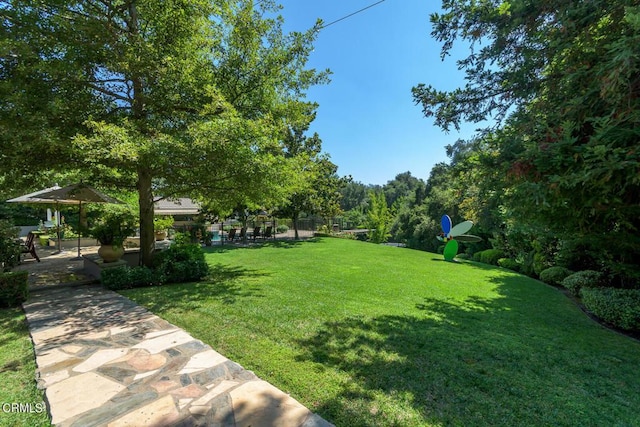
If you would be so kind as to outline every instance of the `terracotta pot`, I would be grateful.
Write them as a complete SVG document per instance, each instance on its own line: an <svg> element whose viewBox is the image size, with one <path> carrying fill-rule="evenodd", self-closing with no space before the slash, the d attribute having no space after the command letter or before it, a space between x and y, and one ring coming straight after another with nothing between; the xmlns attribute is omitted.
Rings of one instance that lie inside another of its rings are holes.
<svg viewBox="0 0 640 427"><path fill-rule="evenodd" d="M105 263L115 262L122 258L124 254L124 247L120 246L108 245L101 245L98 251L98 255L102 258Z"/></svg>
<svg viewBox="0 0 640 427"><path fill-rule="evenodd" d="M157 241L161 241L166 239L167 235L166 229L162 231L155 231L155 240Z"/></svg>

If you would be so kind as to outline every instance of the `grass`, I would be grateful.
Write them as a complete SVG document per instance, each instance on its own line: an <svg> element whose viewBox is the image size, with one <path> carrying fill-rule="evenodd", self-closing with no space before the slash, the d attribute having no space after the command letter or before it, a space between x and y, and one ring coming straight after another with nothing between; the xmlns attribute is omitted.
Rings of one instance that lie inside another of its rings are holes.
<svg viewBox="0 0 640 427"><path fill-rule="evenodd" d="M610 331L593 322L556 289L504 269L473 263L446 263L439 255L340 239L321 239L299 243L276 242L257 248L214 248L206 255L214 273L207 282L130 290L122 293L184 329L284 391L338 426L540 425L569 426L596 425L627 426L640 424L640 343Z"/></svg>
<svg viewBox="0 0 640 427"><path fill-rule="evenodd" d="M36 370L32 343L30 339L24 313L18 308L0 309L0 426L23 426L34 427L51 425L44 404L43 394L36 386L35 374ZM22 404L24 412L11 412L11 404Z"/></svg>

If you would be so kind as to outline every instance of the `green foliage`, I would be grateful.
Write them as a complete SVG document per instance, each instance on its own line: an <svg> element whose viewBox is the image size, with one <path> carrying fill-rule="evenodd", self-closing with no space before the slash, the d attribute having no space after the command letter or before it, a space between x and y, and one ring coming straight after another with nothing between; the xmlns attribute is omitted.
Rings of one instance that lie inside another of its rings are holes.
<svg viewBox="0 0 640 427"><path fill-rule="evenodd" d="M569 290L573 294L577 296L583 288L602 287L604 278L601 272L590 270L584 270L572 274L566 277L561 283L561 285Z"/></svg>
<svg viewBox="0 0 640 427"><path fill-rule="evenodd" d="M370 241L377 244L386 242L391 235L390 230L392 216L387 206L387 203L383 192L378 192L370 191L369 195L370 203L370 207L367 213L367 227L369 230L368 237Z"/></svg>
<svg viewBox="0 0 640 427"><path fill-rule="evenodd" d="M205 260L203 251L200 245L190 244L173 244L173 245L157 254L154 261L154 269L159 275L161 283L178 283L199 280L208 274L209 268Z"/></svg>
<svg viewBox="0 0 640 427"><path fill-rule="evenodd" d="M100 275L100 278L102 285L109 289L113 290L128 289L133 287L129 281L129 267L117 267L103 270Z"/></svg>
<svg viewBox="0 0 640 427"><path fill-rule="evenodd" d="M325 217L332 217L340 213L340 201L341 195L340 190L349 182L350 177L340 178L337 174L337 166L330 161L329 155L321 153L321 140L317 134L307 138L304 134L308 129L309 123L295 125L289 130L284 141L286 157L296 160L301 166L296 187L276 211L276 215L291 219L294 227L295 239L299 238L297 226L297 221L302 213L319 215Z"/></svg>
<svg viewBox="0 0 640 427"><path fill-rule="evenodd" d="M565 278L569 276L574 273L572 271L566 268L558 266L554 266L541 271L540 276L540 280L548 284L556 286L560 286Z"/></svg>
<svg viewBox="0 0 640 427"><path fill-rule="evenodd" d="M342 196L340 200L340 206L343 211L351 211L355 209L359 209L362 210L368 206L368 192L371 188L361 182L352 182L347 183L340 191Z"/></svg>
<svg viewBox="0 0 640 427"><path fill-rule="evenodd" d="M286 225L282 224L276 227L276 232L279 233L286 233L289 229L290 228Z"/></svg>
<svg viewBox="0 0 640 427"><path fill-rule="evenodd" d="M175 244L155 256L153 270L145 266L111 268L103 270L101 274L101 281L104 286L113 290L128 289L170 283L177 283L195 281L199 280L208 274L209 268L204 259L204 253L199 245L185 243Z"/></svg>
<svg viewBox="0 0 640 427"><path fill-rule="evenodd" d="M136 229L136 216L129 208L119 205L115 205L104 209L100 216L89 230L89 234L98 240L101 244L106 245L122 246L125 239L135 233Z"/></svg>
<svg viewBox="0 0 640 427"><path fill-rule="evenodd" d="M248 201L272 205L284 201L294 186L301 164L285 159L281 141L289 125L311 119L316 105L304 99L310 86L327 82L329 72L307 68L307 60L318 32L316 26L304 32L285 33L277 4L271 1L209 1L169 2L154 0L121 4L45 0L36 4L14 1L2 6L3 50L12 54L2 59L0 86L0 123L2 128L0 174L3 184L38 182L42 174L63 171L82 172L85 179L115 187L137 188L139 205L141 254L144 265L151 266L154 246L153 225L153 203L157 196L190 196L225 207Z"/></svg>
<svg viewBox="0 0 640 427"><path fill-rule="evenodd" d="M504 253L498 249L488 249L483 251L477 252L473 254L473 260L479 262L486 263L484 264L498 265L498 260L504 257Z"/></svg>
<svg viewBox="0 0 640 427"><path fill-rule="evenodd" d="M40 224L40 220L44 215L43 208L38 206L13 203L0 202L0 218L5 218L14 225L27 226L36 226Z"/></svg>
<svg viewBox="0 0 640 427"><path fill-rule="evenodd" d="M593 288L585 288L581 288L581 293L582 301L587 309L600 318L613 326L626 330L636 331L640 331L640 289Z"/></svg>
<svg viewBox="0 0 640 427"><path fill-rule="evenodd" d="M509 258L501 258L499 259L498 260L498 265L501 267L512 270L517 272L520 271L521 267L519 263L513 259Z"/></svg>
<svg viewBox="0 0 640 427"><path fill-rule="evenodd" d="M171 216L156 216L154 219L154 231L164 231L168 229L173 226L174 222L174 218Z"/></svg>
<svg viewBox="0 0 640 427"><path fill-rule="evenodd" d="M29 294L28 289L28 271L18 271L16 272L10 272L0 273L0 307L15 307L27 300Z"/></svg>
<svg viewBox="0 0 640 427"><path fill-rule="evenodd" d="M145 266L138 266L134 267L121 267L106 269L101 272L101 283L109 289L114 290L128 289L140 287L149 286L156 284L160 284L159 280L160 278L159 274Z"/></svg>
<svg viewBox="0 0 640 427"><path fill-rule="evenodd" d="M18 229L8 222L9 221L0 220L0 272L10 270L19 263L21 254L21 248L19 242L17 241L18 235Z"/></svg>
<svg viewBox="0 0 640 427"><path fill-rule="evenodd" d="M637 149L640 100L636 90L640 65L640 29L637 2L626 0L614 2L487 2L446 0L443 4L443 13L432 14L433 36L443 44L443 59L457 43L466 42L476 46L459 64L466 74L467 86L450 91L440 91L430 86L419 85L412 89L415 101L422 104L426 116L435 118L435 123L442 128L457 127L464 121L479 122L493 118L498 122L477 137L478 146L466 151L464 145L453 147L452 167L459 173L451 177L452 187L456 187L459 180L471 185L464 205L477 209L479 200L487 207L494 225L503 226L509 253L525 260L526 274L535 275L554 263L574 270L591 269L607 271L620 286L637 286L640 281L640 237L636 234L640 226L640 154ZM512 231L526 227L523 237L531 242L539 237L540 230L560 240L560 259L555 261L553 251L514 244ZM475 160L485 167L472 169ZM474 181L465 181L469 175L478 178Z"/></svg>

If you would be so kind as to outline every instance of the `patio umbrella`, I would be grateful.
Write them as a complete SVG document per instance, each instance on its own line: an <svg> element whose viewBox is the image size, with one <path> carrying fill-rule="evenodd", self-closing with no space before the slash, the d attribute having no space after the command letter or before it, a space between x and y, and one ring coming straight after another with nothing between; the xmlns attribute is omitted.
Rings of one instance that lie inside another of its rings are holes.
<svg viewBox="0 0 640 427"><path fill-rule="evenodd" d="M48 188L10 199L5 202L14 203L37 204L42 204L55 205L56 213L57 218L59 209L58 204L75 204L75 202L66 203L63 201L56 201L49 199L44 199L40 197L41 195L51 193L49 192L62 188L56 184L52 187ZM58 234L58 248L60 251L60 240Z"/></svg>
<svg viewBox="0 0 640 427"><path fill-rule="evenodd" d="M79 183L70 185L62 188L54 189L50 191L38 194L36 198L43 200L54 201L63 204L77 204L79 207L79 221L82 214L82 202L93 203L110 203L119 204L123 203L112 197L106 195L84 183ZM81 259L80 250L80 236L78 233L78 255L76 259ZM58 229L58 240L60 246L59 227Z"/></svg>

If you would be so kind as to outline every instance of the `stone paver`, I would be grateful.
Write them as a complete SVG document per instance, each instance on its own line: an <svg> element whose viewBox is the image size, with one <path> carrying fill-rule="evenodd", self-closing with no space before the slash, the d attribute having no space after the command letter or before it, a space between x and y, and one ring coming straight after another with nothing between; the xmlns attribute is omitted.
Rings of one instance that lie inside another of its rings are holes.
<svg viewBox="0 0 640 427"><path fill-rule="evenodd" d="M205 344L120 295L95 285L70 288L43 288L35 290L24 307L35 349L40 387L44 388L54 425L67 427L180 426L243 426L324 427L332 425L283 392L223 356Z"/></svg>

